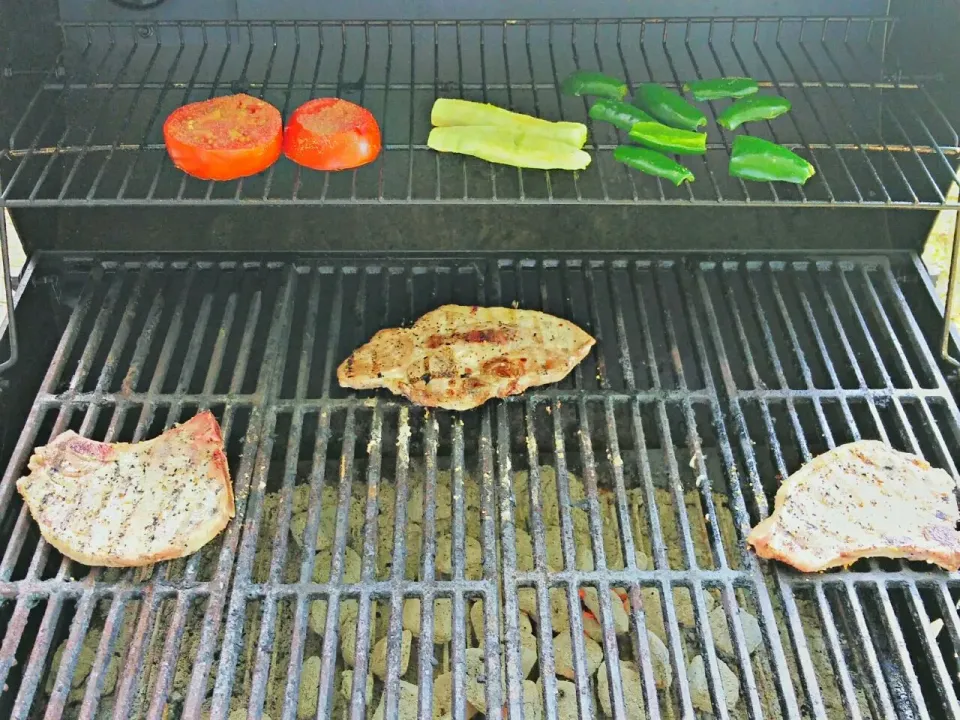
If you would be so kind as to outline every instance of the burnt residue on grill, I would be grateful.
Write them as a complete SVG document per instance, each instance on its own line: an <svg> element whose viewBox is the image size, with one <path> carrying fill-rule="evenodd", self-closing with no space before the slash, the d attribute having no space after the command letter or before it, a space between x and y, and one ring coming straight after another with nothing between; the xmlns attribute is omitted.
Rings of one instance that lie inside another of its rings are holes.
<svg viewBox="0 0 960 720"><path fill-rule="evenodd" d="M857 437L879 437L955 472L949 444L958 435L957 409L902 298L896 272L883 259L828 262L567 256L518 259L477 257L470 259L319 261L204 265L187 261L78 261L70 272L87 273L84 288L0 490L6 496L33 445L70 426L87 436L129 440L151 435L207 406L222 420L237 488L237 518L219 540L189 559L136 571L77 569L39 541L19 503L4 505L5 544L0 569L0 667L7 685L0 704L10 717L99 717L309 717L347 714L466 717L480 707L486 715L632 718L640 702L649 717L890 717L956 707L952 655L960 629L950 577L899 561L862 562L847 570L808 577L755 559L742 544L746 531L769 507L777 482L819 451ZM352 395L336 387L333 372L343 357L378 328L400 325L445 302L526 306L569 317L598 338L596 351L562 383L464 414L425 411L383 394ZM944 624L938 636L920 631L938 619Z"/></svg>

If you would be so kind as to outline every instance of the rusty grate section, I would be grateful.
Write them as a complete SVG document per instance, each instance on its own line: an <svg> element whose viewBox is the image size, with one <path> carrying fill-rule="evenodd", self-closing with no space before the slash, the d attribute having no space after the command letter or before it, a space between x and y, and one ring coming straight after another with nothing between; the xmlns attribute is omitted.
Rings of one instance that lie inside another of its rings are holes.
<svg viewBox="0 0 960 720"><path fill-rule="evenodd" d="M956 474L957 410L904 295L913 266L882 259L801 261L559 257L472 257L147 262L133 257L77 259L37 270L57 278L74 309L0 488L3 553L0 562L0 708L6 717L290 718L325 717L691 717L957 717L958 577L895 561L861 562L847 570L808 577L759 562L743 548L745 531L768 510L778 479L832 445L860 437L882 438ZM222 420L237 491L238 515L223 536L192 558L136 571L91 570L64 560L40 539L13 488L32 447L69 426L89 436L126 440L149 436L206 406ZM401 324L444 302L520 305L571 318L599 338L596 351L564 382L467 413L430 412L383 393L345 393L332 378L337 364L358 343L381 327Z"/></svg>

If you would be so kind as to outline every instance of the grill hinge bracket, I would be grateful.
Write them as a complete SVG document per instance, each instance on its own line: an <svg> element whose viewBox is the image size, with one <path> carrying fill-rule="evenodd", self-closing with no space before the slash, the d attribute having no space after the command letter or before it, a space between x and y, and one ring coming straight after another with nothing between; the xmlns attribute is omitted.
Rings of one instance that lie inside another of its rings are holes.
<svg viewBox="0 0 960 720"><path fill-rule="evenodd" d="M958 265L960 261L960 212L954 224L954 237L951 251L947 292L944 310L944 318L941 336L941 358L955 368L960 369L960 361L951 355L950 346L952 323L952 310L954 306Z"/></svg>

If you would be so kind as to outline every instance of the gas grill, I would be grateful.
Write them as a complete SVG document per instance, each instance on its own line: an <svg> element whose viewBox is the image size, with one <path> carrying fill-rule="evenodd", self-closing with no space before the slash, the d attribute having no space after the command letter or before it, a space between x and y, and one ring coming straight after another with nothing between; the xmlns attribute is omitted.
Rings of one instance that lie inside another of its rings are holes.
<svg viewBox="0 0 960 720"><path fill-rule="evenodd" d="M936 211L958 208L948 191L960 178L959 7L954 3L843 2L806 4L737 2L701 17L672 17L665 3L562 4L435 8L361 2L346 10L299 4L60 1L0 6L6 56L2 78L0 204L13 215L30 258L20 278L12 278L6 225L0 222L0 246L10 311L2 346L0 424L0 718L470 718L481 706L486 717L960 718L960 575L900 560L864 560L844 569L809 575L758 558L744 546L747 531L769 513L780 481L817 455L848 441L877 438L959 476L956 339L918 252ZM520 170L428 151L429 111L435 97L467 97L555 119L586 120L585 101L559 95L558 81L579 67L677 88L690 79L746 74L794 103L789 116L747 128L807 156L818 172L804 187L741 182L726 174L732 136L718 130L710 103L708 153L689 162L698 180L679 189L613 163L617 131L590 124L591 167L579 173ZM238 513L221 536L187 559L136 569L88 568L64 558L43 539L15 489L33 450L67 429L112 443L148 439L208 408L222 424ZM386 393L345 391L335 380L336 365L380 328L402 326L443 303L516 306L568 317L597 338L595 350L563 381L461 413L425 409ZM190 179L172 166L162 145L162 120L183 103L243 90L289 112L310 97L339 96L371 109L382 127L385 146L377 162L353 171L319 174L282 159L262 175L223 184ZM592 590L600 612L582 612ZM617 628L620 601L630 622Z"/></svg>

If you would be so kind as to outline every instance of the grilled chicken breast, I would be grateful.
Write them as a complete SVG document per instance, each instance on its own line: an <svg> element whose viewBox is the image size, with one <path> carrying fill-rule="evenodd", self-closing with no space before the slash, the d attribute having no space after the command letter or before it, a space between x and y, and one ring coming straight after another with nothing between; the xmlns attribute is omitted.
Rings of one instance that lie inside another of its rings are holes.
<svg viewBox="0 0 960 720"><path fill-rule="evenodd" d="M372 339L349 356L337 370L341 386L357 389L386 388L421 405L456 410L468 410L481 405L491 398L519 394L531 386L561 381L587 354L596 341L573 323L541 312L508 308L447 305L423 315L410 329L394 328L379 331Z"/></svg>
<svg viewBox="0 0 960 720"><path fill-rule="evenodd" d="M18 480L17 486L44 538L64 555L83 564L117 567L139 566L186 556L196 551L222 531L234 513L234 498L219 425L210 412L204 412L151 440L138 443L104 443L82 437L69 430L45 446L38 447L29 462L30 474Z"/></svg>
<svg viewBox="0 0 960 720"><path fill-rule="evenodd" d="M816 458L789 477L776 493L774 514L758 524L748 536L747 541L761 557L780 560L802 571L815 572L838 566L846 566L863 557L885 557L927 561L949 570L960 570L960 534L955 530L959 518L955 482L946 472L932 467L921 457L897 451L878 441L859 441L838 447Z"/></svg>

